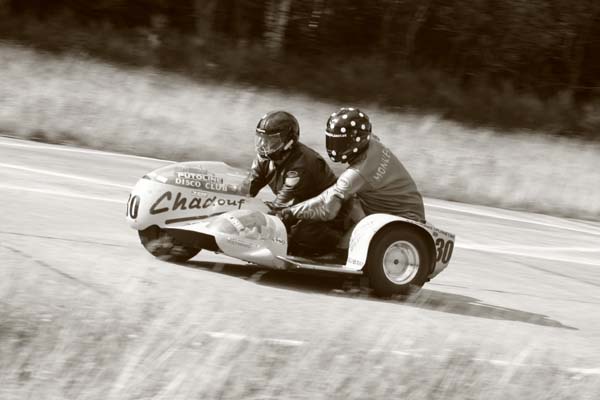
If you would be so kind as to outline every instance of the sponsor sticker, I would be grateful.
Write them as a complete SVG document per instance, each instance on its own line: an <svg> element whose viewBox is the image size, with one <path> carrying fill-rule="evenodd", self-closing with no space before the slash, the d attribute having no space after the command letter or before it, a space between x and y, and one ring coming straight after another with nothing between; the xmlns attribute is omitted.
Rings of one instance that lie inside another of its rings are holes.
<svg viewBox="0 0 600 400"><path fill-rule="evenodd" d="M373 174L373 178L377 181L381 180L387 172L387 169L390 163L391 158L391 154L388 149L383 149L381 153L380 163L374 175Z"/></svg>
<svg viewBox="0 0 600 400"><path fill-rule="evenodd" d="M274 237L273 240L273 242L283 245L285 245L287 242L288 241L284 238L278 237Z"/></svg>
<svg viewBox="0 0 600 400"><path fill-rule="evenodd" d="M349 264L360 266L362 264L361 261L358 260L353 258L349 258L348 261Z"/></svg>
<svg viewBox="0 0 600 400"><path fill-rule="evenodd" d="M155 215L171 211L194 209L205 209L211 207L224 207L241 209L246 200L242 198L241 199L229 198L222 198L218 196L202 197L196 197L188 198L185 194L178 192L174 194L170 191L167 191L160 195L150 208L150 214Z"/></svg>
<svg viewBox="0 0 600 400"><path fill-rule="evenodd" d="M242 224L240 220L233 216L230 215L226 217L229 222L234 226L236 230L240 233L245 229L244 225Z"/></svg>
<svg viewBox="0 0 600 400"><path fill-rule="evenodd" d="M235 193L238 188L237 186L230 183L225 182L222 177L211 173L202 169L184 169L177 172L175 177L171 179L170 183L175 185L193 188L206 191L226 193Z"/></svg>

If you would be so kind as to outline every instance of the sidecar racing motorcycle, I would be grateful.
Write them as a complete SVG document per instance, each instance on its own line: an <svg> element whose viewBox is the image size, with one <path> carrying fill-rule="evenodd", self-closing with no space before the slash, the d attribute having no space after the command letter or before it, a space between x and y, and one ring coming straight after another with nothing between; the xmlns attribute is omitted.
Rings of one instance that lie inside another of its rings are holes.
<svg viewBox="0 0 600 400"><path fill-rule="evenodd" d="M220 162L204 162L200 161L170 164L150 172L137 182L128 199L126 213L129 225L137 231L142 244L152 255L168 261L185 262L204 250L220 253L250 263L270 268L288 270L302 269L364 275L376 295L385 297L397 294L406 294L419 288L447 267L453 252L455 236L431 225L387 214L371 214L362 219L348 232L347 249L343 257L301 257L288 255L288 237L284 223L278 217L268 214L269 209L261 199L248 196L248 172Z"/></svg>

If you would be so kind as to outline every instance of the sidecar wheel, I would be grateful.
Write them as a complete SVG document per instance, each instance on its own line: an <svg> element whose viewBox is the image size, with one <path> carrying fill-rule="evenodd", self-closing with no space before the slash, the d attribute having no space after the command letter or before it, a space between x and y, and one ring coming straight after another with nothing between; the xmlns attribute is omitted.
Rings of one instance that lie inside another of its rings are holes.
<svg viewBox="0 0 600 400"><path fill-rule="evenodd" d="M201 249L187 246L177 243L173 237L156 226L152 226L142 230L138 231L140 240L145 249L154 256L162 260L172 262L185 262L192 258L199 253Z"/></svg>
<svg viewBox="0 0 600 400"><path fill-rule="evenodd" d="M389 227L376 235L370 248L366 268L372 290L380 297L388 297L399 294L409 294L420 289L426 281L428 275L430 263L430 256L424 239L417 231L400 227Z"/></svg>

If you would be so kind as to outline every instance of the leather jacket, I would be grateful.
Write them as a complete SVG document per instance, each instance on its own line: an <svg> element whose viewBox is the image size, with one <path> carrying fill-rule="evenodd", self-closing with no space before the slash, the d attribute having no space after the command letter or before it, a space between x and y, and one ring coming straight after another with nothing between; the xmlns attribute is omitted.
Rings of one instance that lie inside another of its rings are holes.
<svg viewBox="0 0 600 400"><path fill-rule="evenodd" d="M294 205L318 195L336 182L336 176L323 158L315 151L301 143L296 142L287 156L281 161L276 162L268 159L264 159L257 156L252 165L250 183L250 195L255 196L262 188L268 184L276 197L274 205L279 208Z"/></svg>

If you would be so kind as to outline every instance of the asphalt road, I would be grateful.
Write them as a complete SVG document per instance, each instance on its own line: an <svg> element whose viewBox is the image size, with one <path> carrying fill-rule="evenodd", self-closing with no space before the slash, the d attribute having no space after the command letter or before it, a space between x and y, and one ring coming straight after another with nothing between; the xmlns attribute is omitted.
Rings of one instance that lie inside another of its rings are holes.
<svg viewBox="0 0 600 400"><path fill-rule="evenodd" d="M352 393L371 393L342 377L361 373L365 385L387 373L366 371L402 369L404 377L435 389L426 397L477 398L484 392L497 399L509 394L531 396L548 390L562 398L594 398L600 390L600 224L428 199L426 213L431 223L458 236L451 265L412 299L382 301L372 297L342 277L267 271L203 252L184 266L155 261L139 244L136 233L127 227L124 216L128 190L140 176L166 161L0 138L0 398L96 398L281 398L283 388L294 398L331 398L344 387L354 387ZM414 388L396 376L397 382L379 383L383 399L390 393L414 394ZM333 388L309 386L324 379Z"/></svg>

